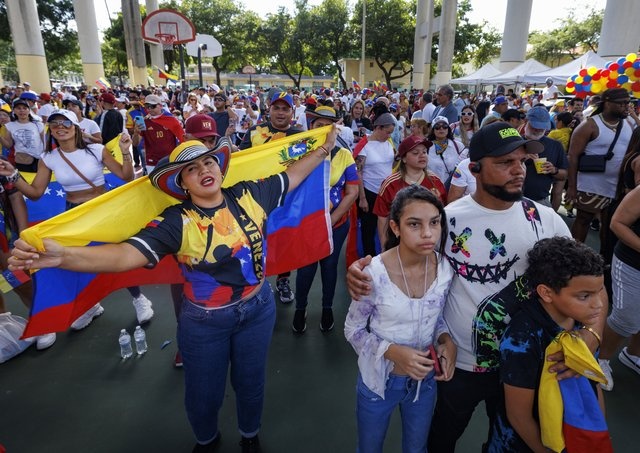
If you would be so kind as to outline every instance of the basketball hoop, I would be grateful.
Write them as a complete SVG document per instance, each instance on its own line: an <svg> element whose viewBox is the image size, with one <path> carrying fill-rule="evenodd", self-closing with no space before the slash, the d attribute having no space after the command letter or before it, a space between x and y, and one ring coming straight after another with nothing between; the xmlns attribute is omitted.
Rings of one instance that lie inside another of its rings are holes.
<svg viewBox="0 0 640 453"><path fill-rule="evenodd" d="M175 35L171 34L160 33L155 35L159 43L163 46L163 50L172 50L175 42L177 38Z"/></svg>

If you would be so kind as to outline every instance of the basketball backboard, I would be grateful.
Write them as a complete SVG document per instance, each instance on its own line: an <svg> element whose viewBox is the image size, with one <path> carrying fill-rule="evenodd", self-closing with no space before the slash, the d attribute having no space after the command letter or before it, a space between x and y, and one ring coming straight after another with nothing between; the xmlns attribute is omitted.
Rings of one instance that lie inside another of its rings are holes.
<svg viewBox="0 0 640 453"><path fill-rule="evenodd" d="M196 34L196 39L186 45L187 54L194 57L198 57L198 47L202 45L201 52L201 57L214 57L222 55L222 47L218 40L213 37L213 36L205 34Z"/></svg>
<svg viewBox="0 0 640 453"><path fill-rule="evenodd" d="M196 37L195 28L192 22L184 15L176 11L168 9L159 9L147 15L142 24L142 36L145 41L167 45L180 44L194 41Z"/></svg>

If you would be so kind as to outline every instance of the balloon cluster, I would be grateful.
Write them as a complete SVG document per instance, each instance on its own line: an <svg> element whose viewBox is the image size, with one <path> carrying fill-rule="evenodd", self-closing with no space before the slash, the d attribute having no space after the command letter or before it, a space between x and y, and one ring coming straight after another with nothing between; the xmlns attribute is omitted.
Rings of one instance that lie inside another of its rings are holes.
<svg viewBox="0 0 640 453"><path fill-rule="evenodd" d="M601 93L607 89L612 88L623 88L630 92L636 97L640 97L640 57L634 53L629 53L624 57L620 57L617 61L607 63L604 68L597 68L593 66L581 69L578 74L573 75L567 79L566 90L567 93L575 93L575 96L580 98Z"/></svg>

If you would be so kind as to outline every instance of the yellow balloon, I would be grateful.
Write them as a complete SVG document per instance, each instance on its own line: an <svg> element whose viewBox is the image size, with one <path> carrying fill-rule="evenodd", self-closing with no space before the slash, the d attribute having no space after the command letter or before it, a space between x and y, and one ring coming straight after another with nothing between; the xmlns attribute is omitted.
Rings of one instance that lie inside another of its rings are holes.
<svg viewBox="0 0 640 453"><path fill-rule="evenodd" d="M583 80L584 81L582 76L578 76L577 78L576 76L575 83L579 85L583 84Z"/></svg>
<svg viewBox="0 0 640 453"><path fill-rule="evenodd" d="M572 86L566 86L566 92L569 93L573 93L575 90L576 89Z"/></svg>
<svg viewBox="0 0 640 453"><path fill-rule="evenodd" d="M626 55L626 61L633 62L638 58L636 54L634 53L630 53Z"/></svg>
<svg viewBox="0 0 640 453"><path fill-rule="evenodd" d="M612 80L617 80L619 73L616 71L611 71L609 75L609 79Z"/></svg>
<svg viewBox="0 0 640 453"><path fill-rule="evenodd" d="M598 94L602 92L603 90L603 88L601 84L597 84L593 83L592 86L591 90L594 94Z"/></svg>
<svg viewBox="0 0 640 453"><path fill-rule="evenodd" d="M640 98L640 91L634 91L633 94L634 97L636 98Z"/></svg>
<svg viewBox="0 0 640 453"><path fill-rule="evenodd" d="M628 91L631 91L632 84L631 82L627 82L623 84L622 83L622 88L623 88Z"/></svg>
<svg viewBox="0 0 640 453"><path fill-rule="evenodd" d="M593 66L587 68L587 72L589 76L593 76L597 71L597 68Z"/></svg>

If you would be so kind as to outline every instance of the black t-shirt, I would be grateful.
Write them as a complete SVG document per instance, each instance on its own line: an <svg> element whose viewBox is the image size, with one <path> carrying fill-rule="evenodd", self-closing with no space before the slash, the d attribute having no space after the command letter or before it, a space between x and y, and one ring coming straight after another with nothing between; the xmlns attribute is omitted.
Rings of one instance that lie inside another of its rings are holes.
<svg viewBox="0 0 640 453"><path fill-rule="evenodd" d="M118 110L112 109L104 112L96 117L94 120L100 127L102 136L102 143L106 144L121 133L123 132L124 124L124 119Z"/></svg>
<svg viewBox="0 0 640 453"><path fill-rule="evenodd" d="M213 118L216 122L217 132L221 137L225 136L226 131L229 126L230 121L228 112L226 111L208 113L209 116Z"/></svg>
<svg viewBox="0 0 640 453"><path fill-rule="evenodd" d="M543 199L549 196L549 192L554 179L551 174L537 174L533 160L526 160L526 176L524 186L524 196L535 201ZM539 140L544 146L544 151L538 154L540 158L547 158L547 161L552 163L558 169L563 170L568 168L568 161L562 145L559 141L547 137L543 137Z"/></svg>

